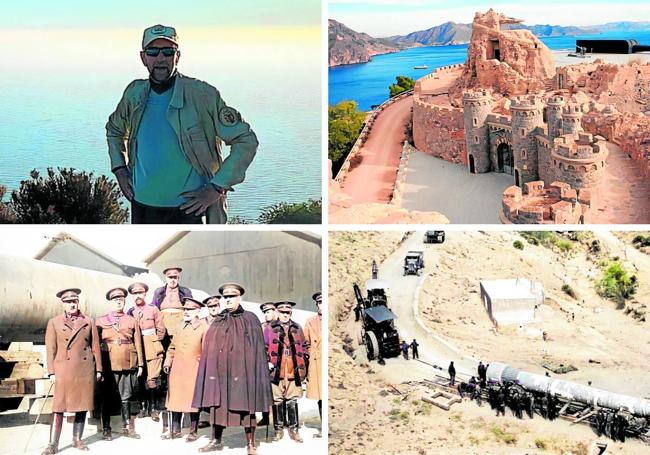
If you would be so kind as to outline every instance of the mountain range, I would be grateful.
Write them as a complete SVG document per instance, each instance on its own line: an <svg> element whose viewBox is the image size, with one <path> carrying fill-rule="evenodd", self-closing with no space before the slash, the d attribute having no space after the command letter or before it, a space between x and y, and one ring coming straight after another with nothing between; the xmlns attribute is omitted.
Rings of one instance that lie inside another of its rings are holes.
<svg viewBox="0 0 650 455"><path fill-rule="evenodd" d="M365 33L359 33L334 20L329 19L329 66L368 62L373 55L394 52L407 48L419 46L450 45L468 43L471 37L472 25L452 22L447 22L425 30L415 31L405 35L397 35L384 38L375 38ZM598 25L582 27L575 26L537 25L528 26L521 24L510 24L503 27L509 29L527 29L539 37L570 36L593 34L605 32L629 32L650 30L650 22L614 22Z"/></svg>

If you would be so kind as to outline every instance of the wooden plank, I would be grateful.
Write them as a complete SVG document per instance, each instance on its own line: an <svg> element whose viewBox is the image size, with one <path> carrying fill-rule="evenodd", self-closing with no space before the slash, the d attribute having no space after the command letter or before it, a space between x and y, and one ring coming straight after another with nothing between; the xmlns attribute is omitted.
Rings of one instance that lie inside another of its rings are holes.
<svg viewBox="0 0 650 455"><path fill-rule="evenodd" d="M0 381L0 396L5 398L11 396L29 394L34 394L35 390L35 379L5 379Z"/></svg>
<svg viewBox="0 0 650 455"><path fill-rule="evenodd" d="M595 410L591 410L591 411L575 420L572 424L576 424L589 417L596 413L596 411Z"/></svg>
<svg viewBox="0 0 650 455"><path fill-rule="evenodd" d="M422 400L428 403L436 406L446 411L448 411L450 410L450 406L446 405L447 404L440 403L430 399L423 397Z"/></svg>
<svg viewBox="0 0 650 455"><path fill-rule="evenodd" d="M32 351L33 349L33 343L31 342L11 342L8 348L8 351Z"/></svg>
<svg viewBox="0 0 650 455"><path fill-rule="evenodd" d="M40 352L25 351L0 351L0 362L32 362L43 363L42 356Z"/></svg>
<svg viewBox="0 0 650 455"><path fill-rule="evenodd" d="M14 365L9 378L16 379L32 379L43 378L44 374L44 370L43 366L39 363L33 362L19 362Z"/></svg>
<svg viewBox="0 0 650 455"><path fill-rule="evenodd" d="M565 412L568 407L570 406L571 402L572 401L567 401L563 407L562 407L558 413L558 415L563 416Z"/></svg>

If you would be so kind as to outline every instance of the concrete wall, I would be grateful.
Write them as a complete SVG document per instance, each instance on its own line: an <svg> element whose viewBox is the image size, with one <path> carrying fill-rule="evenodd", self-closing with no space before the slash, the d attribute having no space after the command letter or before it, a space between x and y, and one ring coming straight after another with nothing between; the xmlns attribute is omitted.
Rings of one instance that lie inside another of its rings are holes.
<svg viewBox="0 0 650 455"><path fill-rule="evenodd" d="M177 265L184 269L181 278L181 285L202 289L208 292L215 292L222 283L234 281L242 284L246 290L244 298L249 301L267 301L292 300L298 304L297 308L313 311L315 307L311 297L314 292L321 289L321 248L319 240L311 241L286 232L221 232L191 231L149 263L150 271L160 274L165 267Z"/></svg>
<svg viewBox="0 0 650 455"><path fill-rule="evenodd" d="M536 299L532 298L527 299L522 298L518 299L491 299L491 310L490 317L497 322L498 325L519 324L532 322L534 320Z"/></svg>

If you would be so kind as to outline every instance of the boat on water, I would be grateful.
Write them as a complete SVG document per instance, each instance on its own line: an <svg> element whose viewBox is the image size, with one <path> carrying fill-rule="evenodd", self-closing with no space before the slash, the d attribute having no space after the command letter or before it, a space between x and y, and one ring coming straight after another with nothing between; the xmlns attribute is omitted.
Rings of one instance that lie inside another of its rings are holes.
<svg viewBox="0 0 650 455"><path fill-rule="evenodd" d="M426 65L418 65L414 66L414 69L428 69L428 66Z"/></svg>

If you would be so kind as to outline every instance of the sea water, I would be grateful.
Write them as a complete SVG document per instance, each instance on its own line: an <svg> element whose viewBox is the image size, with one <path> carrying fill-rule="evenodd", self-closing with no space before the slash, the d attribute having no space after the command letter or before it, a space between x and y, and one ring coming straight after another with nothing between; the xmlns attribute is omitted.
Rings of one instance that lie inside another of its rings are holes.
<svg viewBox="0 0 650 455"><path fill-rule="evenodd" d="M370 62L361 64L346 65L329 68L328 93L329 104L333 105L343 100L353 100L357 102L360 110L368 110L388 99L389 93L389 85L396 82L396 76L401 75L417 79L429 73L436 68L452 64L465 63L467 55L467 44L461 45L416 47L395 53L374 56ZM623 39L637 39L640 44L650 44L650 31L643 32L609 32L596 35L551 37L540 39L552 50L568 50L575 51L576 39L596 38ZM413 67L427 65L428 69L418 70Z"/></svg>
<svg viewBox="0 0 650 455"><path fill-rule="evenodd" d="M0 74L0 183L10 190L17 189L33 168L43 172L49 167L68 167L111 176L105 134L105 125L126 87L133 79L146 78L147 73L138 56L142 30L113 30L109 32L76 30L54 31L6 31L0 31L1 41L14 43L5 50L3 70ZM179 72L205 81L218 88L224 100L239 111L255 132L260 143L259 150L242 183L229 196L230 215L254 222L264 207L279 202L299 202L321 197L321 84L320 29L299 40L290 32L279 38L269 29L257 36L239 36L237 31L183 33Z"/></svg>

